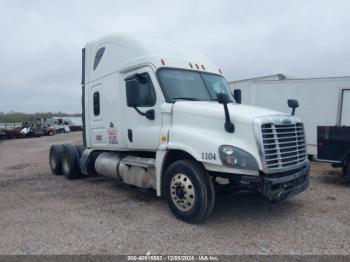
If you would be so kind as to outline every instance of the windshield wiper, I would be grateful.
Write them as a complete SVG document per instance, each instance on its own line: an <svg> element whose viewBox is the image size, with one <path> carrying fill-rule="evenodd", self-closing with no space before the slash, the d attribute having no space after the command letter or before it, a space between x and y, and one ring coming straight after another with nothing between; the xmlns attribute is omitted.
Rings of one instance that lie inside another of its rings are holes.
<svg viewBox="0 0 350 262"><path fill-rule="evenodd" d="M197 101L201 101L199 99L187 97L176 97L171 99L176 100L182 100Z"/></svg>

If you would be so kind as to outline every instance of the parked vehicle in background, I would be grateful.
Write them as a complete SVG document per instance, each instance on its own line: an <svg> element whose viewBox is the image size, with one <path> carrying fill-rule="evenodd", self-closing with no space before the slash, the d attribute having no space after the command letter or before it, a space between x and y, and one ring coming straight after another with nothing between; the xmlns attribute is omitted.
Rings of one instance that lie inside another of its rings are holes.
<svg viewBox="0 0 350 262"><path fill-rule="evenodd" d="M2 140L6 139L6 134L5 130L1 129L0 130L0 140Z"/></svg>
<svg viewBox="0 0 350 262"><path fill-rule="evenodd" d="M192 51L165 41L139 38L126 35L112 35L88 43L82 51L82 78L83 136L84 146L66 145L52 145L50 152L50 164L52 172L57 175L63 174L70 179L85 175L96 174L115 178L133 186L155 189L157 196L164 196L170 209L176 217L189 222L199 222L209 215L214 207L216 188L224 187L232 190L241 189L256 190L271 201L278 201L290 197L303 191L309 186L309 164L306 153L303 124L298 117L279 112L240 104L235 101L239 98L232 95L221 70L200 53Z"/></svg>
<svg viewBox="0 0 350 262"><path fill-rule="evenodd" d="M281 74L229 82L233 92L236 90L241 90L242 103L249 105L259 106L287 113L289 110L285 103L285 99L297 99L301 105L295 114L302 119L304 123L307 142L307 150L311 159L332 163L336 166L342 166L346 171L350 156L350 150L345 150L340 144L346 145L346 142L350 136L348 127L350 126L350 77L341 77L313 78L303 79L291 78Z"/></svg>
<svg viewBox="0 0 350 262"><path fill-rule="evenodd" d="M0 139L8 139L19 138L19 132L21 128L23 123L0 123Z"/></svg>
<svg viewBox="0 0 350 262"><path fill-rule="evenodd" d="M45 135L54 135L56 130L52 127L48 126L45 124L45 120L40 118L32 118L27 121L22 123L2 123L1 126L5 127L2 129L1 138L4 139L15 139L19 138L38 137Z"/></svg>
<svg viewBox="0 0 350 262"><path fill-rule="evenodd" d="M15 139L20 138L20 133L21 127L15 127L17 128L7 129L4 130L5 134L5 138L8 139Z"/></svg>
<svg viewBox="0 0 350 262"><path fill-rule="evenodd" d="M20 134L23 135L32 137L36 137L46 135L54 135L55 133L55 129L53 128L54 127L48 126L40 119L32 119L28 122L24 122L20 131Z"/></svg>
<svg viewBox="0 0 350 262"><path fill-rule="evenodd" d="M82 126L82 117L80 116L68 116L64 117L54 117L46 120L46 124L54 127L56 132L59 133L64 133L72 131L81 131L83 127Z"/></svg>

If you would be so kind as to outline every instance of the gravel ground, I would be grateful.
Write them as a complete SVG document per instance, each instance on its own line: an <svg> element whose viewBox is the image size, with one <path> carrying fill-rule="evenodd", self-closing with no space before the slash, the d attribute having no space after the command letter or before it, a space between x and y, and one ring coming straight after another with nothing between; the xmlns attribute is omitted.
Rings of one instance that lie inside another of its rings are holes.
<svg viewBox="0 0 350 262"><path fill-rule="evenodd" d="M339 170L334 169L325 164L312 164L311 185L307 191L288 200L273 205L255 193L244 192L218 196L213 213L202 225L190 225L175 219L167 208L165 201L155 196L155 192L131 188L111 179L100 177L93 177L70 181L63 177L51 175L48 163L48 149L52 143L81 143L81 132L39 138L0 141L0 254L147 254L218 254L350 254L350 186L344 183Z"/></svg>

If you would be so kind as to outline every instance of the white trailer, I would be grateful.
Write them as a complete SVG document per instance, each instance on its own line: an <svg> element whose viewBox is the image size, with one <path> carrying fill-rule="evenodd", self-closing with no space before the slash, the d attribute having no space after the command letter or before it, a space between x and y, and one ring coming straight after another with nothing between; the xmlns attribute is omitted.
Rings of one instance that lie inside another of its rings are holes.
<svg viewBox="0 0 350 262"><path fill-rule="evenodd" d="M83 132L84 146L62 145L53 145L50 150L50 165L53 173L58 175L62 174L71 179L85 175L97 174L121 179L124 183L144 188L155 189L157 196L164 196L170 209L176 217L186 221L199 222L211 213L214 205L216 190L223 188L256 190L273 202L281 200L304 191L309 183L309 163L307 159L303 125L298 117L275 111L242 105L236 102L220 69L200 53L163 41L115 34L88 43L82 53L82 80Z"/></svg>
<svg viewBox="0 0 350 262"><path fill-rule="evenodd" d="M306 136L308 154L314 158L317 158L317 126L350 126L350 77L309 78L305 79L290 78L282 74L254 78L229 82L232 91L241 90L242 104L258 106L287 113L291 112L286 103L288 99L295 99L299 101L299 107L296 111L296 115L301 118L304 124Z"/></svg>

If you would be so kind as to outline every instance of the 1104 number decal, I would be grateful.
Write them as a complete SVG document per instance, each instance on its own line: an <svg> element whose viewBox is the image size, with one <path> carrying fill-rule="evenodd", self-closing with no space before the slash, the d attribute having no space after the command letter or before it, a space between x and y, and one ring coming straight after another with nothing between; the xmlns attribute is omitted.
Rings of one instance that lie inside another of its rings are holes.
<svg viewBox="0 0 350 262"><path fill-rule="evenodd" d="M205 160L216 160L216 154L214 153L203 152L202 154L201 152L202 159Z"/></svg>

